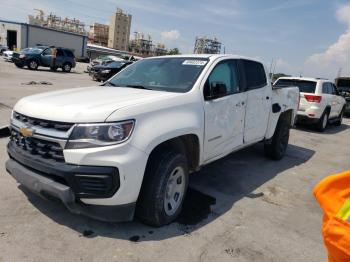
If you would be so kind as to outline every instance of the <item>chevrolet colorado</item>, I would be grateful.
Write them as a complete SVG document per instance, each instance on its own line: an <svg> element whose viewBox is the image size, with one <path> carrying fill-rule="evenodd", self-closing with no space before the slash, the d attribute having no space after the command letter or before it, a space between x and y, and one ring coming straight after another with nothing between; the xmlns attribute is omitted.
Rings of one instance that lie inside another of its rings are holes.
<svg viewBox="0 0 350 262"><path fill-rule="evenodd" d="M135 214L145 223L155 226L165 225L175 220L181 211L188 184L188 176L205 165L238 150L258 142L264 142L266 155L275 160L282 159L288 144L290 127L294 124L299 98L298 87L276 88L271 86L263 65L256 60L234 55L183 55L143 59L127 67L100 86L51 92L35 95L21 99L15 106L11 118L11 134L8 146L9 159L6 163L6 169L20 184L45 198L56 198L62 201L71 212L106 221L122 221L131 220Z"/></svg>

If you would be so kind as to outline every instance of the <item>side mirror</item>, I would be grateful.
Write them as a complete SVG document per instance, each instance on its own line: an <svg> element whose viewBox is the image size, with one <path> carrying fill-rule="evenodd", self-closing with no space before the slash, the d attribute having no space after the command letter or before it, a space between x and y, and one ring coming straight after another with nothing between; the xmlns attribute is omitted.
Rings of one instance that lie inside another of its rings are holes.
<svg viewBox="0 0 350 262"><path fill-rule="evenodd" d="M211 82L209 87L209 83L208 83L206 88L208 89L205 96L206 100L210 100L219 98L225 96L227 93L227 87L225 83L221 82Z"/></svg>

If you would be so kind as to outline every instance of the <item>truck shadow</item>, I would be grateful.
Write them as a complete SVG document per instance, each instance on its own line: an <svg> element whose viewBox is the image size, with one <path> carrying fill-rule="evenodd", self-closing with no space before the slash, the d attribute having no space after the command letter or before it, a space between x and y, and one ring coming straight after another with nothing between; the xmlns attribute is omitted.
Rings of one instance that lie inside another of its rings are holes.
<svg viewBox="0 0 350 262"><path fill-rule="evenodd" d="M156 241L183 235L190 234L200 228L205 226L224 214L231 209L236 202L245 197L249 197L258 201L264 194L253 192L258 188L265 183L279 175L285 171L306 162L314 155L314 151L296 146L290 144L285 158L280 161L273 161L266 159L263 155L263 147L261 143L232 154L205 167L200 171L190 176L189 190L185 200L183 211L178 220L170 225L159 228L154 228L143 224L135 219L134 221L122 223L106 223L93 220L85 217L72 214L64 208L61 203L46 201L28 191L22 187L21 188L32 204L44 214L59 224L66 226L77 232L80 237L84 237L93 238L98 236L128 240L133 242L150 241Z"/></svg>

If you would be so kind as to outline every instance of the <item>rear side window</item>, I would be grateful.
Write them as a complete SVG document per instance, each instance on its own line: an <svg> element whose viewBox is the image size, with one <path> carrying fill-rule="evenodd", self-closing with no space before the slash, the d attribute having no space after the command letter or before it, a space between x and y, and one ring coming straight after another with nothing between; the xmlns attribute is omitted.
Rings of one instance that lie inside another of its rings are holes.
<svg viewBox="0 0 350 262"><path fill-rule="evenodd" d="M242 62L244 69L244 73L246 84L247 90L259 88L265 86L267 83L266 75L264 67L261 63L253 61L247 60L242 60Z"/></svg>
<svg viewBox="0 0 350 262"><path fill-rule="evenodd" d="M64 56L64 54L62 50L61 49L57 49L57 53L56 56Z"/></svg>
<svg viewBox="0 0 350 262"><path fill-rule="evenodd" d="M292 79L279 79L275 84L275 86L296 86L298 87L300 92L311 93L315 93L315 91L317 83L313 81L302 80Z"/></svg>
<svg viewBox="0 0 350 262"><path fill-rule="evenodd" d="M73 52L69 50L65 50L66 55L69 57L75 58L74 57L74 56Z"/></svg>

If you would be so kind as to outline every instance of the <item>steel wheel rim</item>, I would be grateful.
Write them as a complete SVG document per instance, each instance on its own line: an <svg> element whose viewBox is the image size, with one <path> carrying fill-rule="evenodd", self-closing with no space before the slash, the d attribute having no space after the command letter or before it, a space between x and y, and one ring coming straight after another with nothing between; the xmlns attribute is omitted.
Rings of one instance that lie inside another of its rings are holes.
<svg viewBox="0 0 350 262"><path fill-rule="evenodd" d="M70 66L69 65L65 65L65 70L68 71L70 70Z"/></svg>
<svg viewBox="0 0 350 262"><path fill-rule="evenodd" d="M328 120L328 116L327 113L323 119L323 128L326 128Z"/></svg>
<svg viewBox="0 0 350 262"><path fill-rule="evenodd" d="M165 213L169 216L171 216L175 214L178 210L181 205L183 198L185 190L185 173L183 168L179 166L174 169L171 173L167 182L165 195L164 196L164 207Z"/></svg>
<svg viewBox="0 0 350 262"><path fill-rule="evenodd" d="M35 61L31 61L30 64L31 68L35 68L36 66L36 62Z"/></svg>

